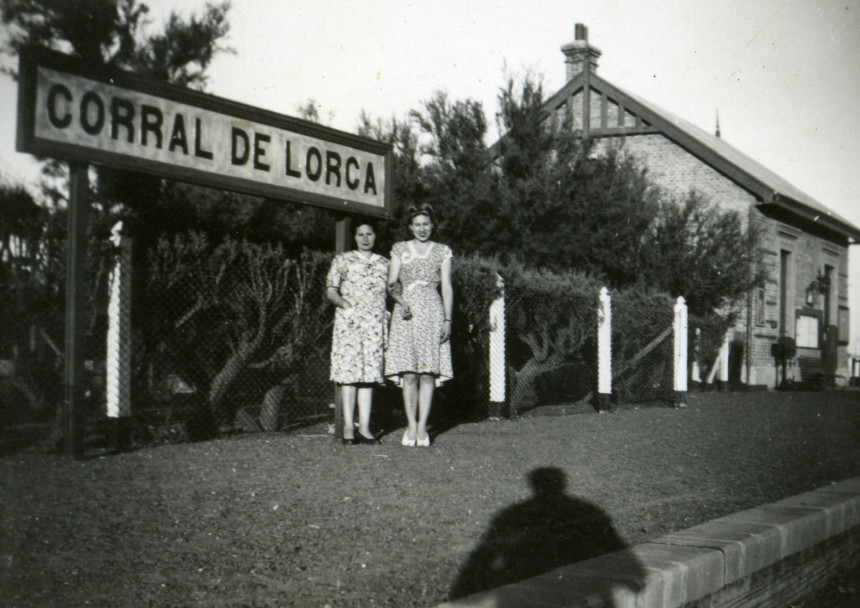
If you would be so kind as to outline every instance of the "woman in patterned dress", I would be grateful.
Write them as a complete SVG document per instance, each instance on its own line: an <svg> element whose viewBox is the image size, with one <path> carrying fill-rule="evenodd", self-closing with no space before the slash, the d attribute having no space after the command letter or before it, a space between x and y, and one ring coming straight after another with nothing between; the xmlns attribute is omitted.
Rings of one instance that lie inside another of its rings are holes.
<svg viewBox="0 0 860 608"><path fill-rule="evenodd" d="M386 286L389 264L388 259L372 252L376 237L374 229L369 223L361 223L356 228L354 237L358 249L335 256L327 277L326 297L336 306L331 355L331 380L341 385L341 392L344 424L343 444L366 443L375 444L379 443L370 430L373 384L384 384L383 359L386 328ZM354 429L354 412L358 401L359 419L358 434Z"/></svg>
<svg viewBox="0 0 860 608"><path fill-rule="evenodd" d="M430 240L435 225L433 208L428 205L410 208L407 215L408 227L413 240L394 243L388 277L389 291L396 302L393 312L385 361L385 376L401 384L408 426L401 439L404 446L430 446L427 425L435 387L453 377L450 342L453 295L451 280L452 252L448 246Z"/></svg>

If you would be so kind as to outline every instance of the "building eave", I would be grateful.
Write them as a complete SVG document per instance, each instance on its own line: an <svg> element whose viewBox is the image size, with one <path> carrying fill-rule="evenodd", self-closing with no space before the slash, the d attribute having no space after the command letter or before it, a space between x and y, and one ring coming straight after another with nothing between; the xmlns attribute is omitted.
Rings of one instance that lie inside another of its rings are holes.
<svg viewBox="0 0 860 608"><path fill-rule="evenodd" d="M657 132L665 137L748 192L762 205L774 205L790 215L840 234L850 241L860 242L860 229L756 161L723 140L699 128L685 120L651 103L621 89L592 72L587 75L588 88L606 95L650 125L649 133ZM545 119L551 116L553 111L586 87L586 73L580 73L549 98L542 106ZM618 129L600 129L591 127L590 135L596 137L608 136L623 137ZM503 137L488 148L492 159L498 158ZM637 134L628 130L628 135Z"/></svg>

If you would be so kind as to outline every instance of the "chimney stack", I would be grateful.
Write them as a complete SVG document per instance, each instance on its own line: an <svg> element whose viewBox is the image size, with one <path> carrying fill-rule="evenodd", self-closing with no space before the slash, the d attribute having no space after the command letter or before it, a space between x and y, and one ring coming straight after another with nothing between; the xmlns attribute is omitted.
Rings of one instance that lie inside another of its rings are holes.
<svg viewBox="0 0 860 608"><path fill-rule="evenodd" d="M578 23L575 26L575 40L563 46L561 50L565 56L566 72L566 81L571 80L587 68L592 72L596 71L597 65L597 60L601 54L599 50L588 45L588 29L584 24Z"/></svg>

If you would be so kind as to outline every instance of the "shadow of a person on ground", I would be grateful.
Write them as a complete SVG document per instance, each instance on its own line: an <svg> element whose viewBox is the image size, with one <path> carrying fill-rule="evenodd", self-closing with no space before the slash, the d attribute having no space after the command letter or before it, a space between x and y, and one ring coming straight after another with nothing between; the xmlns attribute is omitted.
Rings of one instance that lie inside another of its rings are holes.
<svg viewBox="0 0 860 608"><path fill-rule="evenodd" d="M542 467L529 472L528 479L534 495L529 499L506 508L494 517L479 544L471 553L451 588L450 597L455 599L530 578L563 566L621 550L626 546L614 529L608 515L591 503L565 494L566 474L556 467ZM624 562L621 566L626 580L640 579L645 573L633 555L622 554ZM612 583L607 581L607 594Z"/></svg>

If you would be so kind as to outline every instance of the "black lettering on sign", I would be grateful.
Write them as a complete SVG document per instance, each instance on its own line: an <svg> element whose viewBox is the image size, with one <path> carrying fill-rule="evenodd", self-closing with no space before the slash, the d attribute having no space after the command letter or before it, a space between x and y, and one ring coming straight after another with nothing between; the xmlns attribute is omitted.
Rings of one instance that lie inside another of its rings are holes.
<svg viewBox="0 0 860 608"><path fill-rule="evenodd" d="M373 168L373 164L369 161L366 172L365 181L364 193L366 193L370 190L372 190L373 194L377 196L377 191L375 181L375 177Z"/></svg>
<svg viewBox="0 0 860 608"><path fill-rule="evenodd" d="M141 145L148 146L148 133L154 134L156 140L155 147L161 150L162 144L162 136L163 114L159 108L145 104L141 105Z"/></svg>
<svg viewBox="0 0 860 608"><path fill-rule="evenodd" d="M261 144L261 142L269 143L272 138L268 135L255 132L254 143L254 152L253 165L256 170L269 171L271 167L267 164L263 163L260 159L265 156L266 152L265 148Z"/></svg>
<svg viewBox="0 0 860 608"><path fill-rule="evenodd" d="M233 165L243 165L247 163L249 157L250 151L249 139L247 133L243 130L236 127L232 127L231 142L231 161ZM237 154L237 143L241 141L242 145L242 149L241 154Z"/></svg>
<svg viewBox="0 0 860 608"><path fill-rule="evenodd" d="M320 179L322 172L322 157L320 151L316 147L310 146L307 152L306 161L306 172L309 179L314 182ZM313 167L312 159L315 163L315 168L311 168Z"/></svg>
<svg viewBox="0 0 860 608"><path fill-rule="evenodd" d="M211 160L214 154L210 151L204 150L201 143L202 139L202 122L200 118L195 118L195 156Z"/></svg>
<svg viewBox="0 0 860 608"><path fill-rule="evenodd" d="M80 119L81 125L85 132L91 135L96 135L100 133L104 124L105 118L105 108L101 99L94 92L88 92L83 95L80 105ZM91 109L93 113L91 116Z"/></svg>
<svg viewBox="0 0 860 608"><path fill-rule="evenodd" d="M184 122L184 118L182 114L176 114L170 140L170 144L168 149L171 153L178 147L182 148L184 154L188 156L188 145L186 132Z"/></svg>
<svg viewBox="0 0 860 608"><path fill-rule="evenodd" d="M357 170L360 168L357 159L351 156L346 160L345 177L345 182L347 186L350 190L355 190L359 187L360 183L360 178L351 179L351 169L353 166Z"/></svg>
<svg viewBox="0 0 860 608"><path fill-rule="evenodd" d="M336 187L340 187L341 179L340 172L341 162L341 158L339 154L331 151L326 151L326 185L331 185L331 177L333 173L336 178Z"/></svg>
<svg viewBox="0 0 860 608"><path fill-rule="evenodd" d="M72 101L72 95L68 88L63 85L58 84L54 84L48 92L47 101L48 116L51 123L56 127L60 129L68 127L72 121L72 114L68 107ZM64 108L66 113L61 117L57 115L58 106L57 99L58 96L62 96L65 100Z"/></svg>
<svg viewBox="0 0 860 608"><path fill-rule="evenodd" d="M133 103L126 99L115 97L111 101L111 128L110 137L115 140L118 139L119 126L125 127L127 135L126 138L127 143L134 143L134 133L133 120L135 113L135 109Z"/></svg>
<svg viewBox="0 0 860 608"><path fill-rule="evenodd" d="M291 142L287 139L285 147L285 173L288 177L299 178L301 177L301 172L291 167Z"/></svg>

